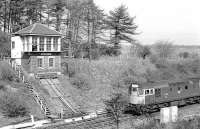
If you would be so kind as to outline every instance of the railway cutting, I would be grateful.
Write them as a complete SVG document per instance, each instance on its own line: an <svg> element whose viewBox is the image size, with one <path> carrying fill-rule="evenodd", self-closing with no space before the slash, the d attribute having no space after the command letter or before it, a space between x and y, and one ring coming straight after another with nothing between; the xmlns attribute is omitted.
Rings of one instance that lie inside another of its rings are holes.
<svg viewBox="0 0 200 129"><path fill-rule="evenodd" d="M51 96L52 103L56 104L53 106L55 107L53 112L56 113L67 116L67 115L71 116L76 115L81 113L81 112L74 108L70 102L64 98L64 95L60 89L59 90L60 83L58 79L40 79L40 84L48 91L50 98Z"/></svg>

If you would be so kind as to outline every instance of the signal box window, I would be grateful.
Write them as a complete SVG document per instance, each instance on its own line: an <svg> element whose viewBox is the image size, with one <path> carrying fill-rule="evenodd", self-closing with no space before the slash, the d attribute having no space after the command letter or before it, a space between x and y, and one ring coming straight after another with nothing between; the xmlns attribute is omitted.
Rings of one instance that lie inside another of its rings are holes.
<svg viewBox="0 0 200 129"><path fill-rule="evenodd" d="M12 49L15 49L15 43L16 42L12 41Z"/></svg>
<svg viewBox="0 0 200 129"><path fill-rule="evenodd" d="M155 89L155 97L161 97L161 89Z"/></svg>
<svg viewBox="0 0 200 129"><path fill-rule="evenodd" d="M38 61L37 63L38 67L41 67L39 68L43 67L43 63L42 60L43 62L42 58L38 58L37 61Z"/></svg>
<svg viewBox="0 0 200 129"><path fill-rule="evenodd" d="M33 37L32 40L32 51L37 51L37 37Z"/></svg>
<svg viewBox="0 0 200 129"><path fill-rule="evenodd" d="M54 58L49 58L49 67L54 67Z"/></svg>
<svg viewBox="0 0 200 129"><path fill-rule="evenodd" d="M51 38L49 36L47 39L47 51L51 51Z"/></svg>
<svg viewBox="0 0 200 129"><path fill-rule="evenodd" d="M40 37L39 48L40 51L44 51L44 37Z"/></svg>
<svg viewBox="0 0 200 129"><path fill-rule="evenodd" d="M53 45L54 51L58 51L58 39L59 38L55 37L53 39Z"/></svg>

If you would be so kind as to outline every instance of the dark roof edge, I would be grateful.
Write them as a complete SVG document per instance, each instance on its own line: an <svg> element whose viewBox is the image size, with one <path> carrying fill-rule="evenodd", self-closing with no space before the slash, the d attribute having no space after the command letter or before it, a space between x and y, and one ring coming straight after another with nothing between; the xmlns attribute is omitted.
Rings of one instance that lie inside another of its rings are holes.
<svg viewBox="0 0 200 129"><path fill-rule="evenodd" d="M26 36L59 36L60 37L64 35L65 34L63 34L58 35L60 34L56 35L51 34L53 35L47 34L18 34L14 33L11 35L15 35Z"/></svg>
<svg viewBox="0 0 200 129"><path fill-rule="evenodd" d="M47 26L43 24L39 23L36 23L32 24L24 28L23 28L20 30L14 33L11 34L14 35L40 35L38 34L31 34L32 32L35 28L36 24L42 25L44 27L51 30L52 31L57 32L55 33L59 33L56 35L64 35L62 33L57 31L53 29L51 29ZM30 32L26 34L27 33L22 34L18 33L28 28L28 27L32 26L34 27L30 28L32 29L28 31ZM45 35L44 33L43 35Z"/></svg>

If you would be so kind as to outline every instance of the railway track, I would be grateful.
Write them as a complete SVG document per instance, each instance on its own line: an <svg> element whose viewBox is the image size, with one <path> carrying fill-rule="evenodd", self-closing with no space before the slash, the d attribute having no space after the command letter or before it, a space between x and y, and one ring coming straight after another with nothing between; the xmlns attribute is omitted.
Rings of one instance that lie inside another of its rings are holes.
<svg viewBox="0 0 200 129"><path fill-rule="evenodd" d="M39 81L43 83L41 84L48 86L48 88L47 86L48 90L52 97L58 99L63 106L64 108L64 110L70 111L75 114L81 113L79 111L75 110L69 102L65 99L64 99L63 95L64 96L61 91L60 91L58 87L59 85L59 81L56 79L42 79Z"/></svg>
<svg viewBox="0 0 200 129"><path fill-rule="evenodd" d="M110 117L106 115L102 116L95 117L97 118L83 120L71 122L69 123L58 123L50 125L45 126L40 128L41 129L67 129L65 128L70 129L97 129L102 128L108 126L113 126L115 125L115 121ZM142 122L146 120L148 120L143 117L129 116L124 116L120 118L120 120L121 122L126 121L130 119L134 119L135 120L134 123L138 125L143 124Z"/></svg>

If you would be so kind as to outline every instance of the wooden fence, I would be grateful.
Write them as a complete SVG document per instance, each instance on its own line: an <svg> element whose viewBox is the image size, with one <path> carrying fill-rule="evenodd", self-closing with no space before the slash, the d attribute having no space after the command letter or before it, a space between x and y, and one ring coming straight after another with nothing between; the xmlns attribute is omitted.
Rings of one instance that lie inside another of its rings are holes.
<svg viewBox="0 0 200 129"><path fill-rule="evenodd" d="M29 92L33 97L34 99L39 105L41 109L44 113L46 117L48 117L52 114L51 113L45 101L34 88L32 83L29 81L27 76L23 70L23 68L19 65L18 65L14 62L12 62L10 58L1 58L0 61L3 61L8 63L13 68L16 73L16 75L25 85L27 89L28 87Z"/></svg>

